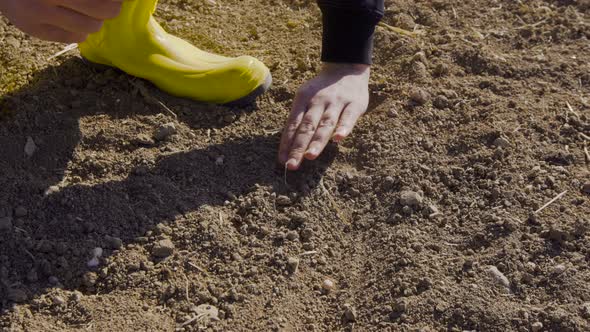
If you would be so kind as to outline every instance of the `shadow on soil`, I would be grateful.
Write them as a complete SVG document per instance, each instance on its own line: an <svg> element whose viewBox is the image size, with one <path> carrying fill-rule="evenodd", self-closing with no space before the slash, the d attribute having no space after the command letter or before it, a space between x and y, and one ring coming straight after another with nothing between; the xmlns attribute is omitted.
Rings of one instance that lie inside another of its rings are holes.
<svg viewBox="0 0 590 332"><path fill-rule="evenodd" d="M156 104L151 104L135 89L130 77L110 69L90 67L75 57L56 67L39 72L30 85L0 99L0 109L3 115L0 124L0 203L0 218L12 225L0 231L0 314L14 302L27 302L52 287L79 288L92 248L105 245L105 237L112 236L122 238L123 244L134 243L157 225L178 219L204 205L222 205L230 197L246 194L258 185L272 187L274 192L287 193L294 187L311 189L317 184L335 155L335 149L328 150L317 163L310 163L302 171L288 175L289 186L285 185L283 172L275 166L278 136L261 136L227 142L191 151L175 152L162 156L152 165L143 165L121 178L96 185L68 184L48 193L47 189L61 182L82 138L79 123L81 117L104 115L121 124L126 118L167 113ZM179 110L177 120L195 128L218 128L224 125L223 118L230 113L236 116L255 109L240 110L200 104L168 96L148 86L149 93ZM28 136L33 136L40 147L31 158L26 158L23 150ZM222 167L216 165L215 160L220 155L226 156ZM23 215L14 210L19 205L29 210Z"/></svg>

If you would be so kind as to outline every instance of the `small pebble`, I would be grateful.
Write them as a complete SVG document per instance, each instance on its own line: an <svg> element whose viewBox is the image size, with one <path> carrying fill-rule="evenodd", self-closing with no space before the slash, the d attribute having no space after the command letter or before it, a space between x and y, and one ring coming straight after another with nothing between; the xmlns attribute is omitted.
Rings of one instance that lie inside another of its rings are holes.
<svg viewBox="0 0 590 332"><path fill-rule="evenodd" d="M95 257L92 258L92 259L87 262L87 267L92 269L95 268L100 265L100 263L99 258Z"/></svg>
<svg viewBox="0 0 590 332"><path fill-rule="evenodd" d="M176 134L177 130L175 124L173 123L167 123L162 125L158 128L154 134L154 138L159 141L162 141L167 139L171 136L175 134Z"/></svg>
<svg viewBox="0 0 590 332"><path fill-rule="evenodd" d="M582 187L582 191L587 194L590 194L590 182L586 182Z"/></svg>
<svg viewBox="0 0 590 332"><path fill-rule="evenodd" d="M32 157L36 151L37 149L37 147L33 139L29 136L27 139L24 149L24 152L27 157Z"/></svg>
<svg viewBox="0 0 590 332"><path fill-rule="evenodd" d="M286 238L291 241L295 241L298 240L299 236L297 232L295 231L290 231L286 234Z"/></svg>
<svg viewBox="0 0 590 332"><path fill-rule="evenodd" d="M565 272L566 270L566 266L563 264L559 264L554 267L553 272L555 275L559 275Z"/></svg>
<svg viewBox="0 0 590 332"><path fill-rule="evenodd" d="M543 324L540 322L535 322L531 324L531 331L534 332L538 332L542 330L543 328Z"/></svg>
<svg viewBox="0 0 590 332"><path fill-rule="evenodd" d="M116 237L107 236L105 239L107 244L109 248L114 249L116 250L121 248L123 244L123 242L120 238Z"/></svg>
<svg viewBox="0 0 590 332"><path fill-rule="evenodd" d="M44 195L47 196L58 193L60 190L59 186L51 186L45 191Z"/></svg>
<svg viewBox="0 0 590 332"><path fill-rule="evenodd" d="M289 273L293 274L297 273L300 262L300 261L298 258L294 257L289 257L287 263L287 268L289 272Z"/></svg>
<svg viewBox="0 0 590 332"><path fill-rule="evenodd" d="M410 206L415 207L420 206L423 202L423 198L419 193L412 191L402 191L400 197L400 204L404 206Z"/></svg>
<svg viewBox="0 0 590 332"><path fill-rule="evenodd" d="M64 298L58 295L56 295L52 297L53 304L57 305L61 305L65 303L66 302Z"/></svg>
<svg viewBox="0 0 590 332"><path fill-rule="evenodd" d="M165 240L158 241L152 250L152 254L156 257L163 258L167 257L173 254L175 247L171 240L167 239L163 239Z"/></svg>
<svg viewBox="0 0 590 332"><path fill-rule="evenodd" d="M99 247L95 248L94 248L92 252L93 257L99 258L102 257L103 251L103 249Z"/></svg>
<svg viewBox="0 0 590 332"><path fill-rule="evenodd" d="M508 288L510 287L510 283L507 277L500 271L498 269L496 266L490 266L487 271L494 280L495 281L500 285L504 287Z"/></svg>
<svg viewBox="0 0 590 332"><path fill-rule="evenodd" d="M325 279L322 284L322 289L326 291L326 292L330 292L335 288L335 284L333 280L329 279Z"/></svg>
<svg viewBox="0 0 590 332"><path fill-rule="evenodd" d="M276 203L281 206L286 206L291 204L292 203L291 199L287 196L283 195L281 195L276 198Z"/></svg>

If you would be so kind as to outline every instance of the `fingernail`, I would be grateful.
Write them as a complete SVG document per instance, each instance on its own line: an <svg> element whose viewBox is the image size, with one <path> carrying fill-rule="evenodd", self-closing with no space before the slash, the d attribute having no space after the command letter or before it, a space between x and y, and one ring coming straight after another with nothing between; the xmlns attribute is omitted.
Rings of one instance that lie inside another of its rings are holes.
<svg viewBox="0 0 590 332"><path fill-rule="evenodd" d="M314 156L318 154L318 152L317 148L313 148L309 149L306 153L308 155L312 155Z"/></svg>
<svg viewBox="0 0 590 332"><path fill-rule="evenodd" d="M287 166L290 167L297 167L297 160L295 159L291 159L287 161Z"/></svg>

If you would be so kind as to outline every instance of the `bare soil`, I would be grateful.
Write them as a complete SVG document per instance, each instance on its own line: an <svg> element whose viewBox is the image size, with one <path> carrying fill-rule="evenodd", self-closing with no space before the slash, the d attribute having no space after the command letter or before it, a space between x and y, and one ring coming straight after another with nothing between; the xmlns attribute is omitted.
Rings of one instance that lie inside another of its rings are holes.
<svg viewBox="0 0 590 332"><path fill-rule="evenodd" d="M297 87L319 69L321 16L313 0L162 0L156 14L167 30L211 51L233 56L248 54L261 58L273 71L275 86L253 106L243 109L206 105L168 96L149 84L115 70L88 65L75 51L48 60L64 46L28 38L0 17L0 331L590 331L590 179L588 150L590 130L590 3L586 0L386 1L385 25L377 28L370 109L346 143L330 146L320 160L306 163L302 171L285 175L275 162L280 131ZM166 124L177 132L158 141L152 138ZM415 34L400 34L386 26L402 28Z"/></svg>

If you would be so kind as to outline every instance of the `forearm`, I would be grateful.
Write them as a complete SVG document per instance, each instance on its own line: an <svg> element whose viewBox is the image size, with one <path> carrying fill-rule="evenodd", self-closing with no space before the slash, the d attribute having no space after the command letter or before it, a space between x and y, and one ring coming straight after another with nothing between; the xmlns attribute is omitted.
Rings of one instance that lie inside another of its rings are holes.
<svg viewBox="0 0 590 332"><path fill-rule="evenodd" d="M384 8L384 0L317 0L323 15L323 26L322 61L326 62L345 63L357 63L370 64L372 59L373 39L374 30L376 25L383 16Z"/></svg>

